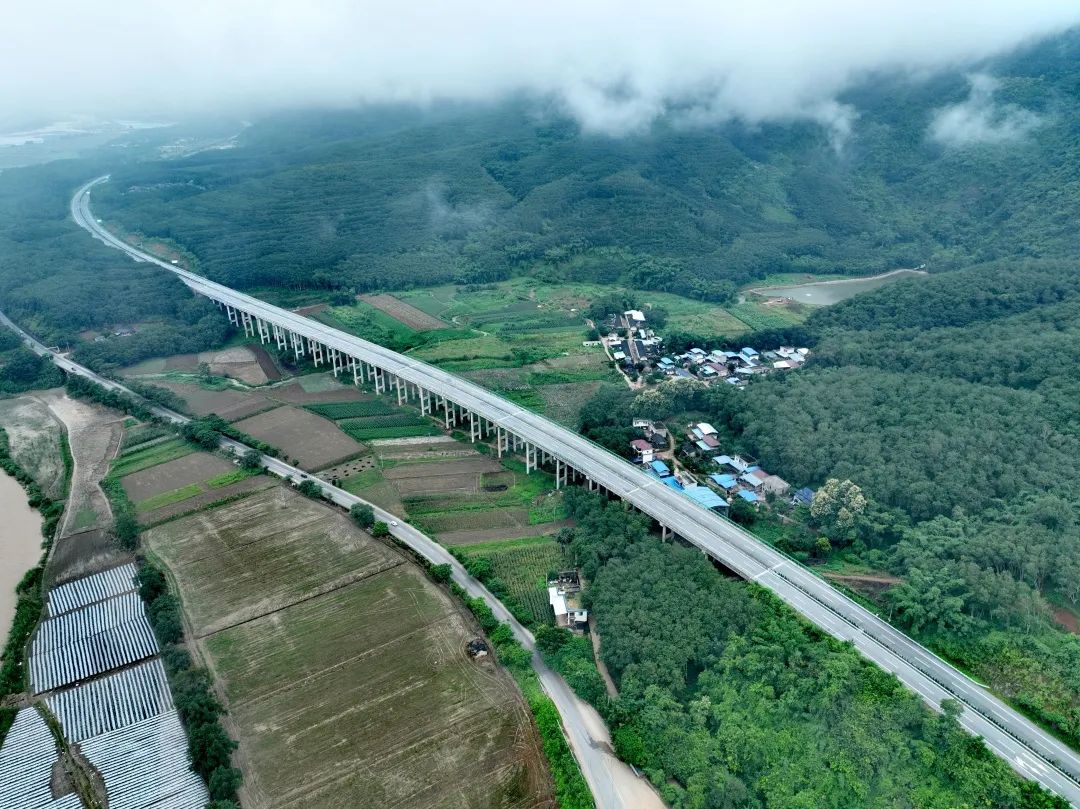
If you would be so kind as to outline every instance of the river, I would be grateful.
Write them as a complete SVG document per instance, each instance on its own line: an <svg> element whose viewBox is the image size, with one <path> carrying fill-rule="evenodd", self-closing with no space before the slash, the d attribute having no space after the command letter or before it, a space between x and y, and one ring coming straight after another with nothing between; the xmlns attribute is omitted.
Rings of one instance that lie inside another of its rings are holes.
<svg viewBox="0 0 1080 809"><path fill-rule="evenodd" d="M902 269L870 277L825 281L782 287L765 287L749 290L755 294L768 297L781 297L797 302L818 305L827 305L836 303L854 296L883 286L903 278L925 276L926 271Z"/></svg>
<svg viewBox="0 0 1080 809"><path fill-rule="evenodd" d="M0 470L0 514L3 518L0 522L0 633L0 644L6 641L14 615L16 601L15 588L26 572L36 565L42 553L41 519L39 513L28 505L26 492L15 479Z"/></svg>

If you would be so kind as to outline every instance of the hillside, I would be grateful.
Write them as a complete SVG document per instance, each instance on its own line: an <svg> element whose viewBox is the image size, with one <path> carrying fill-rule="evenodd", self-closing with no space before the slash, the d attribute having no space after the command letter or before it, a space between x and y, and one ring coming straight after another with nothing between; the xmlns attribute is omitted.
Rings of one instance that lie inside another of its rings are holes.
<svg viewBox="0 0 1080 809"><path fill-rule="evenodd" d="M682 128L659 125L647 133L615 139L581 134L573 123L526 101L491 107L438 106L424 113L394 109L272 116L245 131L236 150L202 153L182 160L133 164L116 172L97 203L107 217L144 234L172 239L197 257L205 274L237 285L371 289L500 279L518 271L626 284L723 301L735 287L774 272L799 271L857 274L927 263L934 272L1007 256L1069 257L1076 251L1069 224L1080 211L1080 198L1072 190L1080 148L1072 135L1080 110L1076 95L1080 35L1073 35L980 67L974 86L959 72L921 81L877 76L841 100L858 111L851 134L837 151L823 128L808 124Z"/></svg>

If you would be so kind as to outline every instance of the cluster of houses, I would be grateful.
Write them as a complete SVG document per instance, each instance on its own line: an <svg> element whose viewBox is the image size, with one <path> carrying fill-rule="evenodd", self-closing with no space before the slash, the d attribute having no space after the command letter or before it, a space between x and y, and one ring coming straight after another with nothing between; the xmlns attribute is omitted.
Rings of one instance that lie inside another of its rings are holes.
<svg viewBox="0 0 1080 809"><path fill-rule="evenodd" d="M695 347L682 354L661 356L655 363L656 369L669 376L697 379L709 383L719 380L741 388L752 376L799 368L811 354L809 348L782 347L775 350L760 352L748 345L737 352L717 349L707 352L703 349Z"/></svg>
<svg viewBox="0 0 1080 809"><path fill-rule="evenodd" d="M736 497L756 507L765 501L767 496L786 497L791 491L791 485L779 476L768 473L756 461L737 455L724 454L714 427L704 421L691 426L681 450L684 455L708 458L713 469L707 476L707 485L701 485L687 476L679 477L665 461L657 457L657 452L662 451L652 439L659 434L654 423L641 419L634 421L634 427L642 430L646 436L630 442L637 462L662 483L690 497L706 508L724 513ZM797 505L809 505L813 496L812 489L804 488L793 493L792 502ZM666 429L661 437L665 448L669 445Z"/></svg>
<svg viewBox="0 0 1080 809"><path fill-rule="evenodd" d="M604 341L611 352L612 359L621 365L627 371L636 371L638 362L650 366L660 354L662 349L662 339L648 326L645 314L639 310L628 310L624 313L610 315L605 324L609 332Z"/></svg>

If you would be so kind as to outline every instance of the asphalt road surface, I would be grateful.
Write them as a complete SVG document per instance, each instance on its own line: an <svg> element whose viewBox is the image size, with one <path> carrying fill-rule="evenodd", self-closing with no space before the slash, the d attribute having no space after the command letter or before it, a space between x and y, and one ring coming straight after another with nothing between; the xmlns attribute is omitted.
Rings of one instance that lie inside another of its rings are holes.
<svg viewBox="0 0 1080 809"><path fill-rule="evenodd" d="M735 525L666 486L637 467L552 421L522 408L477 385L422 362L271 305L160 260L119 240L93 218L89 203L92 186L108 179L104 176L78 189L70 208L76 222L100 240L140 261L151 262L178 275L192 290L375 365L393 375L449 399L555 456L611 492L660 522L740 576L766 587L820 629L851 644L865 656L894 675L936 710L945 698L959 702L963 709L958 721L967 731L984 739L989 748L1016 770L1080 807L1080 755L1004 703L971 679L780 552Z"/></svg>
<svg viewBox="0 0 1080 809"><path fill-rule="evenodd" d="M565 733L599 809L663 809L664 805L650 784L614 755L608 728L595 710L572 691L562 677L547 666L537 652L532 634L477 580L442 546L406 522L400 517L280 460L263 454L260 459L266 469L279 477L296 481L311 479L319 485L327 499L346 509L356 504L371 505L377 519L387 523L393 536L433 563L451 565L453 579L472 596L484 598L498 619L509 624L517 640L533 654L532 663L544 690L551 698L559 712ZM37 354L50 357L56 365L69 373L85 377L109 389L124 393L143 402L159 417L180 425L190 421L188 417L144 400L125 386L98 374L43 345L0 312L0 322L20 335L25 343ZM221 446L239 455L252 448L223 436Z"/></svg>

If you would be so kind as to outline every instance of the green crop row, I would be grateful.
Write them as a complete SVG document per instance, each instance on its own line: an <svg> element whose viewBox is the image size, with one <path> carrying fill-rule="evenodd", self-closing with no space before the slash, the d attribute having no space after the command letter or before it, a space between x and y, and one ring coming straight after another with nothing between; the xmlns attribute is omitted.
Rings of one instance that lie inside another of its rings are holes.
<svg viewBox="0 0 1080 809"><path fill-rule="evenodd" d="M340 402L307 405L306 409L317 414L333 420L378 416L394 412L392 408L381 401L375 400L368 401Z"/></svg>

